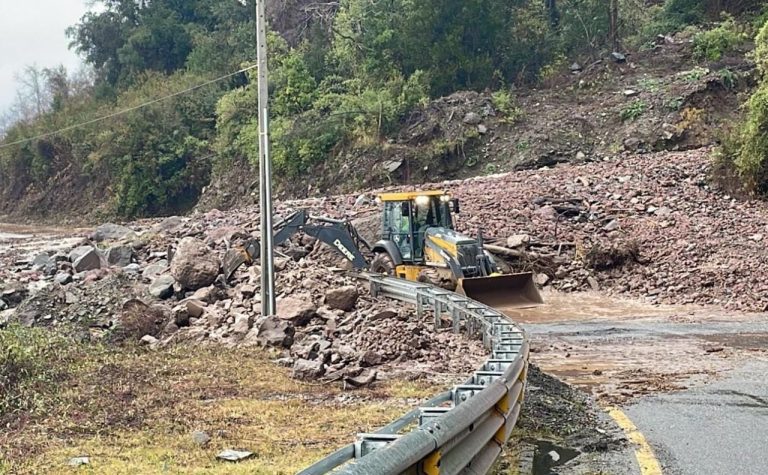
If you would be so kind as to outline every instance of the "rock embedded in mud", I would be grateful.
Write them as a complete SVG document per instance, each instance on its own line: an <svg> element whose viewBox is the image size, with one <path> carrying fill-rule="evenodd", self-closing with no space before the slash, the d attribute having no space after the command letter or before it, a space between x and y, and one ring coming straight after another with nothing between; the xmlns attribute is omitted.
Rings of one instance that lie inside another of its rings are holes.
<svg viewBox="0 0 768 475"><path fill-rule="evenodd" d="M91 464L90 463L90 457L86 456L81 456L77 457L74 457L68 460L68 466L73 467L78 467Z"/></svg>
<svg viewBox="0 0 768 475"><path fill-rule="evenodd" d="M123 245L111 247L107 252L106 257L107 262L110 266L125 267L131 264L134 258L134 250L129 246L121 246Z"/></svg>
<svg viewBox="0 0 768 475"><path fill-rule="evenodd" d="M217 455L218 459L231 462L238 462L256 456L252 451L234 450L229 449L223 451Z"/></svg>
<svg viewBox="0 0 768 475"><path fill-rule="evenodd" d="M159 340L155 337L151 335L144 335L140 340L141 343L145 345L154 346L158 344Z"/></svg>
<svg viewBox="0 0 768 475"><path fill-rule="evenodd" d="M332 309L338 309L347 312L354 309L359 297L359 292L355 286L346 286L328 291L325 296L325 303Z"/></svg>
<svg viewBox="0 0 768 475"><path fill-rule="evenodd" d="M161 299L165 299L169 298L173 295L174 291L173 287L176 282L173 276L165 274L158 277L150 284L148 291L154 297Z"/></svg>
<svg viewBox="0 0 768 475"><path fill-rule="evenodd" d="M314 318L317 313L317 309L309 295L302 294L283 297L277 300L277 315L280 319L291 322L294 326L305 326Z"/></svg>
<svg viewBox="0 0 768 475"><path fill-rule="evenodd" d="M185 289L193 291L211 285L219 274L221 265L219 260L203 242L194 238L188 237L181 240L171 263L171 274L181 286Z"/></svg>
<svg viewBox="0 0 768 475"><path fill-rule="evenodd" d="M192 439L195 444L201 447L205 446L211 441L211 437L207 433L203 431L194 431L192 434Z"/></svg>

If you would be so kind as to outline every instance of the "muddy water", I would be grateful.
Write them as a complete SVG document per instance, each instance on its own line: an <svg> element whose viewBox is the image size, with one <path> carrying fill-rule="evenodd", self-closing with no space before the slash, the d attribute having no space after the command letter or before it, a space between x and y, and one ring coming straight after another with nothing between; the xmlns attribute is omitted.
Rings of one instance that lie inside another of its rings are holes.
<svg viewBox="0 0 768 475"><path fill-rule="evenodd" d="M756 352L768 352L768 315L737 314L713 307L655 305L645 302L591 293L575 293L567 294L550 292L544 294L545 305L526 309L507 309L505 313L523 325L531 337L532 347L531 359L544 370L611 402L651 393L671 391L699 384L730 370L743 359L753 357Z"/></svg>
<svg viewBox="0 0 768 475"><path fill-rule="evenodd" d="M76 228L22 225L0 223L0 258L6 258L11 257L24 259L32 255L45 250L65 250L77 244L90 230L86 228Z"/></svg>
<svg viewBox="0 0 768 475"><path fill-rule="evenodd" d="M542 295L545 303L540 306L529 308L498 308L514 320L521 323L543 323L573 321L583 321L596 319L615 320L622 320L655 317L670 317L695 311L695 307L660 305L654 305L636 300L623 299L619 297L587 292L573 293L546 292Z"/></svg>

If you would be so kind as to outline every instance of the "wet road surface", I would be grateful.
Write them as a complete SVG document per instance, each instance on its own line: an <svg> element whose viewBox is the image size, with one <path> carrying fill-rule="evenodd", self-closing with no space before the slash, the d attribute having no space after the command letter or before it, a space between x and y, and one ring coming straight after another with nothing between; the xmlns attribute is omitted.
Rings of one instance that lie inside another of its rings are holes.
<svg viewBox="0 0 768 475"><path fill-rule="evenodd" d="M549 305L522 312L514 318L523 321L532 341L532 363L593 394L605 406L619 406L644 436L660 463L665 474L768 474L768 316L759 314L736 314L713 308L656 306L595 295L554 295L544 296ZM617 467L618 473L626 473L626 467ZM614 473L609 466L604 473ZM637 465L634 473L641 473Z"/></svg>
<svg viewBox="0 0 768 475"><path fill-rule="evenodd" d="M752 361L733 371L723 380L684 391L644 398L626 408L626 412L650 442L662 464L664 473L686 475L714 474L725 475L765 475L768 471L768 359Z"/></svg>

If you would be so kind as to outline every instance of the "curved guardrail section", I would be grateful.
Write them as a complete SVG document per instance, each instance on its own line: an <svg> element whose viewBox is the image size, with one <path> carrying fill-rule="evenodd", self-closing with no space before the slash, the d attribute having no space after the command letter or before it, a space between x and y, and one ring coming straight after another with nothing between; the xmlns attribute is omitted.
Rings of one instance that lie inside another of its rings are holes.
<svg viewBox="0 0 768 475"><path fill-rule="evenodd" d="M486 474L495 462L509 438L518 418L522 406L528 366L529 347L523 330L498 311L461 295L426 284L373 274L363 274L370 282L372 295L388 297L415 305L420 317L426 311L433 311L436 329L440 329L443 315L450 315L454 332L465 331L472 337L481 337L490 354L489 359L463 383L437 396L395 421L373 433L358 435L358 440L301 471L298 475L318 475L330 473L347 475L448 474Z"/></svg>

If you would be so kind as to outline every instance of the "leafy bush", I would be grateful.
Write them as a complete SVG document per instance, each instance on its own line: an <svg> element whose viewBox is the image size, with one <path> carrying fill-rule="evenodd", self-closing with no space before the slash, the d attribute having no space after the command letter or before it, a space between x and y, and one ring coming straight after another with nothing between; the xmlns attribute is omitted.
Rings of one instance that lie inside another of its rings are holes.
<svg viewBox="0 0 768 475"><path fill-rule="evenodd" d="M636 120L643 115L646 111L648 107L647 103L640 99L636 99L627 105L622 109L620 114L622 121L632 121Z"/></svg>
<svg viewBox="0 0 768 475"><path fill-rule="evenodd" d="M524 115L524 111L518 106L514 97L508 90L500 90L492 94L492 99L494 106L503 116L503 121L510 123L518 122Z"/></svg>
<svg viewBox="0 0 768 475"><path fill-rule="evenodd" d="M760 84L745 105L746 115L744 122L733 132L724 141L720 151L720 178L728 180L734 173L739 179L746 190L763 194L768 193L768 135L766 131L768 127L768 23L766 23L757 36L754 56L760 76Z"/></svg>
<svg viewBox="0 0 768 475"><path fill-rule="evenodd" d="M739 32L733 17L729 17L715 28L696 34L693 39L693 55L695 60L702 61L718 61L726 54L732 51L744 43L747 39L745 34Z"/></svg>

